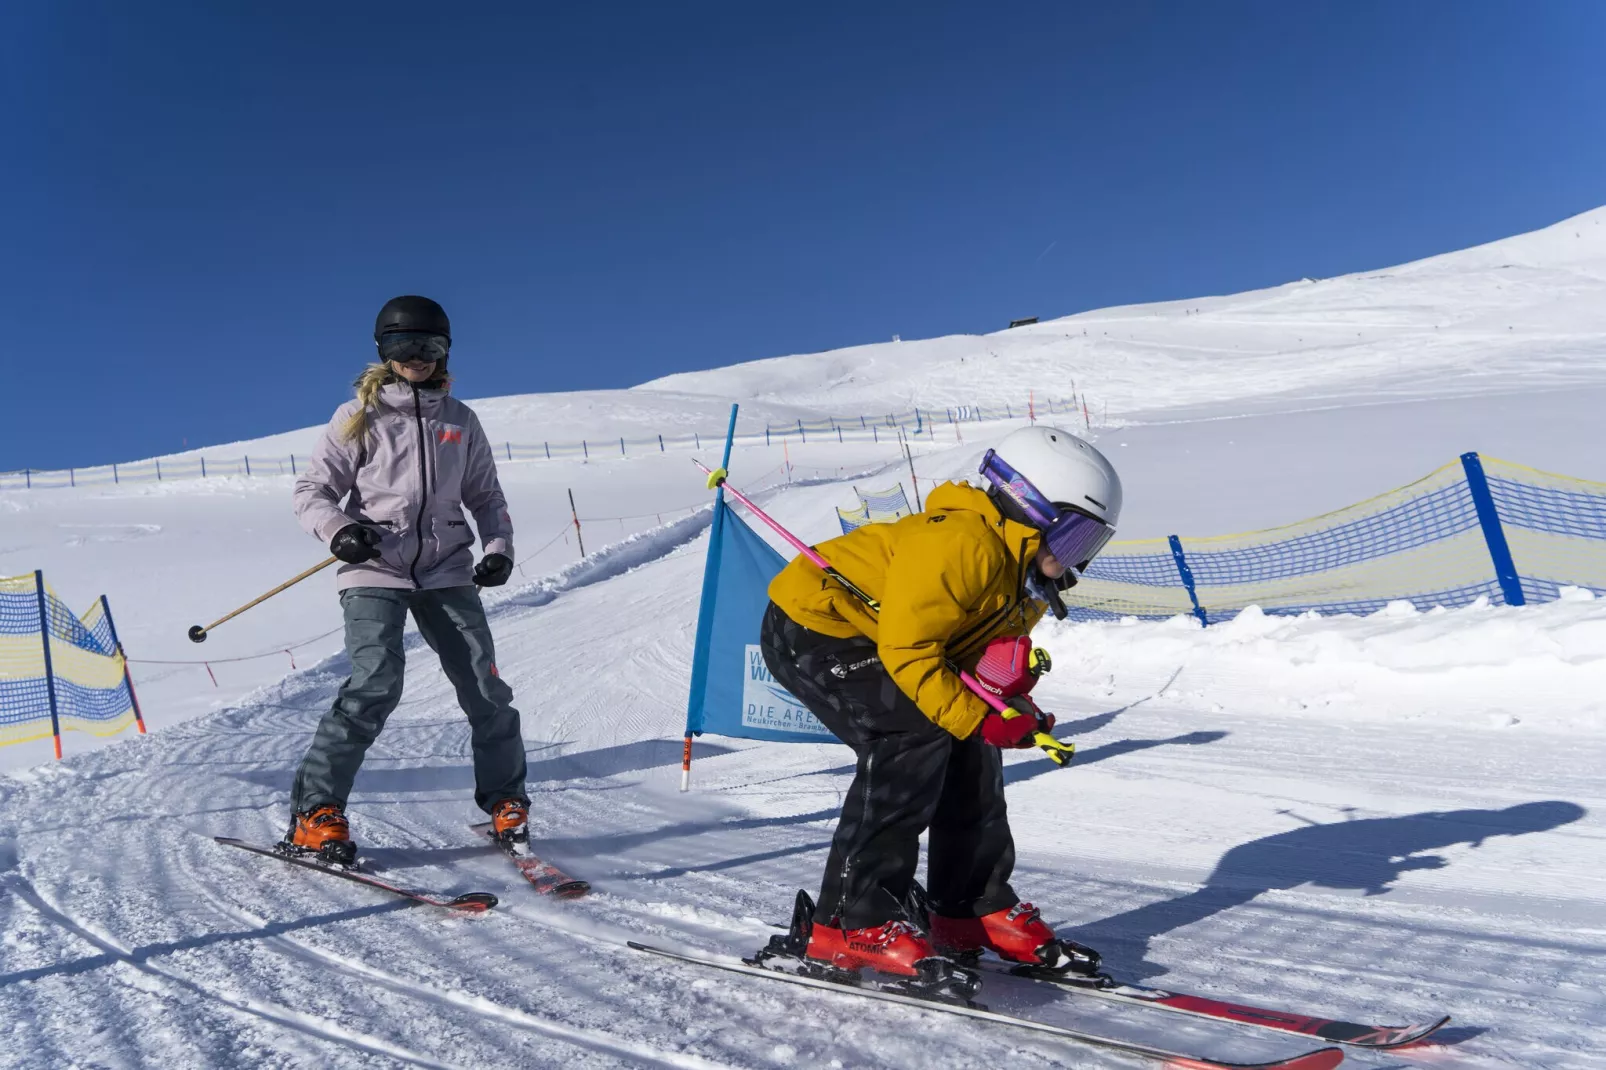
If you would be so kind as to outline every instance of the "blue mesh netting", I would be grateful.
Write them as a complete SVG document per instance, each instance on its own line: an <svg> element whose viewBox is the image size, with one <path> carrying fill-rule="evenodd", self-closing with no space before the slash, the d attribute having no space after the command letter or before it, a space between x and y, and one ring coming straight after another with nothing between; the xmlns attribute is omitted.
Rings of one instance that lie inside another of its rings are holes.
<svg viewBox="0 0 1606 1070"><path fill-rule="evenodd" d="M1488 482L1502 522L1552 534L1593 539L1606 539L1606 495L1537 485L1490 475Z"/></svg>
<svg viewBox="0 0 1606 1070"><path fill-rule="evenodd" d="M38 601L35 593L0 592L0 634L9 635L19 635L34 634L38 633Z"/></svg>
<svg viewBox="0 0 1606 1070"><path fill-rule="evenodd" d="M902 486L898 484L895 488L879 492L859 492L861 501L873 518L881 518L894 515L899 517L909 515L912 511Z"/></svg>
<svg viewBox="0 0 1606 1070"><path fill-rule="evenodd" d="M1181 583L1174 556L1168 552L1164 554L1148 555L1112 555L1096 558L1086 574L1089 578L1113 582L1158 587L1177 587Z"/></svg>
<svg viewBox="0 0 1606 1070"><path fill-rule="evenodd" d="M109 656L116 652L109 640L109 629L106 634L107 640L104 644L99 636L54 595L47 591L47 597L52 640L67 643L93 653Z"/></svg>
<svg viewBox="0 0 1606 1070"><path fill-rule="evenodd" d="M97 613L90 630L97 648L108 655L116 652L116 644L109 619L102 613ZM96 609L100 608L97 603Z"/></svg>
<svg viewBox="0 0 1606 1070"><path fill-rule="evenodd" d="M44 676L33 678L0 680L0 729L43 719L48 720L50 712L48 687Z"/></svg>
<svg viewBox="0 0 1606 1070"><path fill-rule="evenodd" d="M1476 527L1478 523L1474 504L1465 484L1456 484L1430 492L1377 513L1329 528L1280 541L1223 551L1196 550L1183 541L1188 563L1199 586L1241 585L1293 577L1341 567L1430 544Z"/></svg>
<svg viewBox="0 0 1606 1070"><path fill-rule="evenodd" d="M58 676L56 683L58 714L62 719L71 718L94 722L110 722L131 712L131 704L123 686L105 688L85 686Z"/></svg>
<svg viewBox="0 0 1606 1070"><path fill-rule="evenodd" d="M1393 601L1406 600L1421 609L1462 607L1483 596L1500 605L1521 595L1526 603L1555 600L1565 585L1606 594L1606 486L1470 455L1413 484L1358 506L1275 530L1202 540L1180 539L1199 604L1212 622L1225 620L1252 604L1271 614L1375 612ZM1192 606L1173 556L1151 541L1111 545L1066 598L1073 620L1166 619ZM1498 548L1499 536L1483 529L1468 478L1485 478L1507 549ZM1512 561L1507 577L1506 586L1496 577L1495 559Z"/></svg>

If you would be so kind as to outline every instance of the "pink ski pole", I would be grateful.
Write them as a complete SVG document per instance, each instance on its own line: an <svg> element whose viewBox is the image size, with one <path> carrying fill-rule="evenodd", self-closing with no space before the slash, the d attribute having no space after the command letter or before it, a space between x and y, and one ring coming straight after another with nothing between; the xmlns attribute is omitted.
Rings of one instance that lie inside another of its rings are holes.
<svg viewBox="0 0 1606 1070"><path fill-rule="evenodd" d="M863 602L874 612L879 612L880 603L842 575L817 551L801 541L734 487L728 485L726 469L712 470L694 458L694 464L708 476L708 489L721 487L785 540L792 547ZM1004 718L1009 719L1023 715L986 688L968 672L951 665L968 688ZM1074 752L1074 745L1063 743L1045 731L1037 731L1033 740L1057 765L1066 766Z"/></svg>

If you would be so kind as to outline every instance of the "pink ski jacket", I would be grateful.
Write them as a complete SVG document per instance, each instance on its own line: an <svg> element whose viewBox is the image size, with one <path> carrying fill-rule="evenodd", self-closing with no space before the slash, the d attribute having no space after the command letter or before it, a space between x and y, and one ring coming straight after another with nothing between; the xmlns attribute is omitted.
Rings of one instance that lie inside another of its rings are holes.
<svg viewBox="0 0 1606 1070"><path fill-rule="evenodd" d="M344 439L342 429L359 405L355 399L338 409L321 436L309 465L294 487L295 514L303 529L327 544L340 529L356 521L381 532L380 557L361 564L343 564L338 571L338 589L367 586L416 589L432 589L472 584L474 534L463 512L471 513L486 553L501 553L513 559L512 526L489 444L474 411L445 392L398 382L381 387L378 405L368 413L368 431L360 442Z"/></svg>

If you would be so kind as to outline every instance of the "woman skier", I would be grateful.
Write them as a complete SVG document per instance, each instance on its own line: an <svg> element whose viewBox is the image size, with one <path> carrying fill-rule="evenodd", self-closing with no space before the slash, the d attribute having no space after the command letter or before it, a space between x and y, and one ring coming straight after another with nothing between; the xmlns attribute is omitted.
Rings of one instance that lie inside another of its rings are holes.
<svg viewBox="0 0 1606 1070"><path fill-rule="evenodd" d="M856 775L844 801L812 920L798 920L788 950L815 964L937 979L918 963L936 956L969 957L988 949L1009 961L1091 974L1097 971L1097 953L1059 938L1010 887L1015 851L1006 813L1001 748L1027 747L1054 723L1023 694L1007 699L1017 716L1003 717L962 683L957 670L975 671L989 645L1027 635L1048 608L1064 616L1060 595L1113 535L1122 497L1119 477L1100 451L1068 432L1044 426L1014 431L985 456L980 471L989 489L945 482L929 494L924 512L887 524L868 525L819 545L819 552L843 576L880 604L876 610L800 555L773 580L761 634L763 657L772 674L857 754ZM910 908L921 834L928 829L927 912Z"/></svg>
<svg viewBox="0 0 1606 1070"><path fill-rule="evenodd" d="M494 835L517 842L527 838L526 760L518 710L511 705L512 690L498 677L491 634L477 587L503 585L513 571L512 527L491 451L475 412L449 395L450 322L440 305L425 297L400 296L383 305L374 332L379 359L356 381L356 398L337 409L294 489L294 510L303 529L326 543L343 564L337 573L351 672L317 729L293 784L291 825L284 844L347 866L356 858L344 810L362 759L401 698L404 672L403 631L409 611L455 689L471 728L477 804L491 815ZM486 553L476 566L465 508L471 513Z"/></svg>

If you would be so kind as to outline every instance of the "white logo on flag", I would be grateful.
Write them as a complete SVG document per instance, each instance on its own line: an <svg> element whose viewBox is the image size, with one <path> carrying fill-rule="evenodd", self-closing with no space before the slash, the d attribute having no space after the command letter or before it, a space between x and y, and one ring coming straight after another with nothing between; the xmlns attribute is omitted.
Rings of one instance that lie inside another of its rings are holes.
<svg viewBox="0 0 1606 1070"><path fill-rule="evenodd" d="M798 699L776 682L763 659L760 647L754 643L746 646L747 661L744 679L742 725L747 728L814 735L829 739L835 738Z"/></svg>

